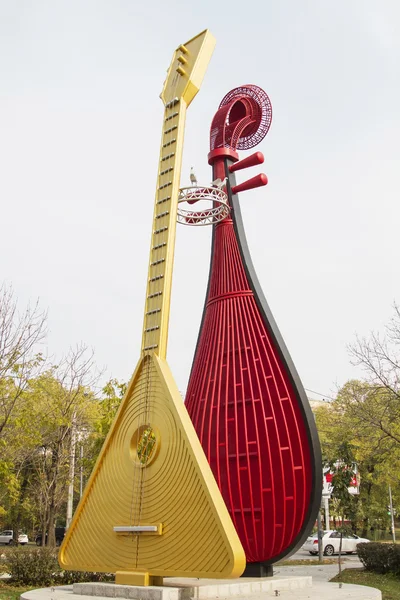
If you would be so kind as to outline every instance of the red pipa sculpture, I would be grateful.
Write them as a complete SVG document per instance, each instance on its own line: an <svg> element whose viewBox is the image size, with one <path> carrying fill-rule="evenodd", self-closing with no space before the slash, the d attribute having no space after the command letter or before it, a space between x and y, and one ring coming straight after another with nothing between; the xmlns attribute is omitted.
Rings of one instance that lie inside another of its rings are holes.
<svg viewBox="0 0 400 600"><path fill-rule="evenodd" d="M267 177L262 174L236 186L235 171L262 163L263 155L258 152L238 162L237 150L251 149L264 138L270 126L272 113L270 101L265 92L256 86L248 85L233 90L223 99L211 125L211 150L208 157L213 169L213 179L220 183L225 180L231 215L213 227L213 242L208 287L201 326L186 397L186 405L245 550L248 564L246 575L263 575L272 572L272 564L297 549L304 541L315 522L321 497L322 476L320 447L312 413L302 385L261 289L250 257L240 211L238 192L267 184Z"/></svg>

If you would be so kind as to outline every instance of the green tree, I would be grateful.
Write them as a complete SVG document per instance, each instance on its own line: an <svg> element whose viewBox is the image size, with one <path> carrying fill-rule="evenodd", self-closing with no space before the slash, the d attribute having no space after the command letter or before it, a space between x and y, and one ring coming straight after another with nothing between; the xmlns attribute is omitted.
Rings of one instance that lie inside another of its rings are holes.
<svg viewBox="0 0 400 600"><path fill-rule="evenodd" d="M112 378L104 385L99 403L99 416L90 435L87 440L87 446L85 452L86 457L85 464L85 471L89 475L94 466L103 444L123 398L126 392L127 384L116 379Z"/></svg>
<svg viewBox="0 0 400 600"><path fill-rule="evenodd" d="M355 475L354 468L354 455L352 446L349 442L345 441L340 443L337 449L337 460L332 460L328 463L329 469L332 474L332 492L331 496L336 505L336 508L339 513L341 521L340 527L335 527L340 534L339 555L338 559L339 571L339 576L341 573L341 559L343 535L348 535L350 532L350 528L345 522L346 518L351 517L354 510L354 497L349 491L353 479Z"/></svg>
<svg viewBox="0 0 400 600"><path fill-rule="evenodd" d="M3 468L0 472L4 483L0 487L0 495L3 499L3 507L6 512L8 526L12 526L15 531L29 520L32 524L39 524L43 534L43 544L46 539L45 532L48 531L48 545L55 545L54 526L57 519L65 524L67 492L70 478L71 452L74 447L74 435L78 429L94 430L100 415L99 403L92 389L98 377L93 362L93 354L82 346L69 352L59 364L48 367L46 371L30 380L10 418L4 439Z"/></svg>
<svg viewBox="0 0 400 600"><path fill-rule="evenodd" d="M46 334L46 314L41 311L37 303L32 307L28 306L23 312L18 312L18 304L12 289L3 285L0 289L0 516L4 518L9 515L11 508L16 506L22 489L25 485L26 477L23 477L26 454L26 449L22 448L16 435L20 428L20 412L23 401L23 396L27 388L29 380L40 372L43 367L43 357L39 351L40 345ZM16 529L14 533L16 542L18 533Z"/></svg>
<svg viewBox="0 0 400 600"><path fill-rule="evenodd" d="M40 527L44 544L48 532L48 545L54 545L54 524L64 525L66 516L67 494L73 474L72 463L83 467L86 479L91 471L126 389L126 384L114 379L108 381L100 394L94 393L99 375L94 364L93 355L84 345L73 349L56 365L48 364L38 351L45 335L46 315L40 311L37 305L19 315L12 290L2 287L0 291L0 524L14 529L16 537L20 527L31 532ZM75 460L77 448L82 450L83 459ZM77 500L79 483L75 487L75 496Z"/></svg>
<svg viewBox="0 0 400 600"><path fill-rule="evenodd" d="M375 531L387 528L388 522L386 511L388 483L391 483L394 489L399 486L400 458L399 447L392 437L384 434L381 428L374 425L381 412L380 395L381 391L372 384L356 381L349 381L342 387L334 401L316 411L316 420L324 455L327 463L337 460L340 455L340 447L344 439L351 445L354 461L357 465L360 479L360 495L354 498L351 512L348 516L351 520L354 532L361 524L361 536L366 537L372 527Z"/></svg>
<svg viewBox="0 0 400 600"><path fill-rule="evenodd" d="M83 429L92 430L99 417L99 406L92 388L98 378L93 360L93 353L89 352L84 345L70 351L62 361L31 382L29 392L29 399L27 394L25 408L30 411L41 438L33 463L35 474L35 494L41 510L40 523L41 521L44 544L46 529L48 533L48 545L55 545L54 527L60 507L65 505L67 488L69 484L71 452L75 447L73 439L77 430Z"/></svg>

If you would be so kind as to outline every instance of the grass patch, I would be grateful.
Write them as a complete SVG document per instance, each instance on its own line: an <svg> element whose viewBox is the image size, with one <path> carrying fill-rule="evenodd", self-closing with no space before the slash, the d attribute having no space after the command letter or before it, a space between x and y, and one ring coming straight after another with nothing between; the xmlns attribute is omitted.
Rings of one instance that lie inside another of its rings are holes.
<svg viewBox="0 0 400 600"><path fill-rule="evenodd" d="M0 581L0 600L19 600L21 594L31 589L36 589L32 587L23 587Z"/></svg>
<svg viewBox="0 0 400 600"><path fill-rule="evenodd" d="M0 544L0 553L3 553L16 548L27 550L31 549L37 545L35 544L27 543L29 544L25 544L21 545L22 544L14 545L4 544Z"/></svg>
<svg viewBox="0 0 400 600"><path fill-rule="evenodd" d="M367 586L379 589L382 593L382 600L400 600L400 578L388 573L383 575L370 572L360 569L355 569L345 569L342 573L341 578L337 575L329 581L334 582L340 582Z"/></svg>
<svg viewBox="0 0 400 600"><path fill-rule="evenodd" d="M318 559L313 558L311 559L307 559L285 560L279 561L276 566L317 566L322 564L324 565L337 564L337 558L323 558L322 563L319 563Z"/></svg>

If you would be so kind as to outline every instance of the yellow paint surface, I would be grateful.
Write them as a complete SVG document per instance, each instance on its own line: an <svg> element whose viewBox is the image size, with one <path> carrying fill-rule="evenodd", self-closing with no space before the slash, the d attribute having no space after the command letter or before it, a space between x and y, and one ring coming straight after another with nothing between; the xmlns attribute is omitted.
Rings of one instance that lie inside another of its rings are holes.
<svg viewBox="0 0 400 600"><path fill-rule="evenodd" d="M60 551L60 564L64 569L108 572L125 571L147 572L156 576L217 577L238 577L245 567L244 553L201 446L166 362L153 355L141 359L108 437ZM149 423L156 435L156 456L143 468L137 455L136 446L132 443L141 427ZM113 531L113 527L127 525L132 523L163 524L162 535L130 534L121 535ZM147 402L147 410L142 409Z"/></svg>

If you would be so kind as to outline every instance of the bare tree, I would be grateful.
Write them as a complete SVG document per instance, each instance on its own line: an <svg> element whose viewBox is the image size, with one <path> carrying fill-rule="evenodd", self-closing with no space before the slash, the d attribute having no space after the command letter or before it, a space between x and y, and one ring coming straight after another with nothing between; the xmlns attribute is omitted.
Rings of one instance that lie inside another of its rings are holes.
<svg viewBox="0 0 400 600"><path fill-rule="evenodd" d="M362 367L366 372L371 383L386 390L400 399L400 309L398 305L394 303L394 314L386 326L383 336L373 331L368 338L356 338L356 342L349 347L354 364Z"/></svg>
<svg viewBox="0 0 400 600"><path fill-rule="evenodd" d="M394 308L394 314L386 326L383 334L372 332L368 338L357 337L355 343L348 347L354 364L363 368L367 375L366 383L355 382L344 387L341 393L342 400L347 400L346 405L354 414L361 424L368 428L370 427L379 432L378 440L380 444L391 441L396 447L400 448L400 309L395 303Z"/></svg>
<svg viewBox="0 0 400 600"><path fill-rule="evenodd" d="M39 351L39 345L46 336L46 324L47 314L39 309L38 301L33 307L29 306L20 314L17 308L17 301L11 288L3 285L0 289L0 439L31 377L37 375L43 361L42 355Z"/></svg>

